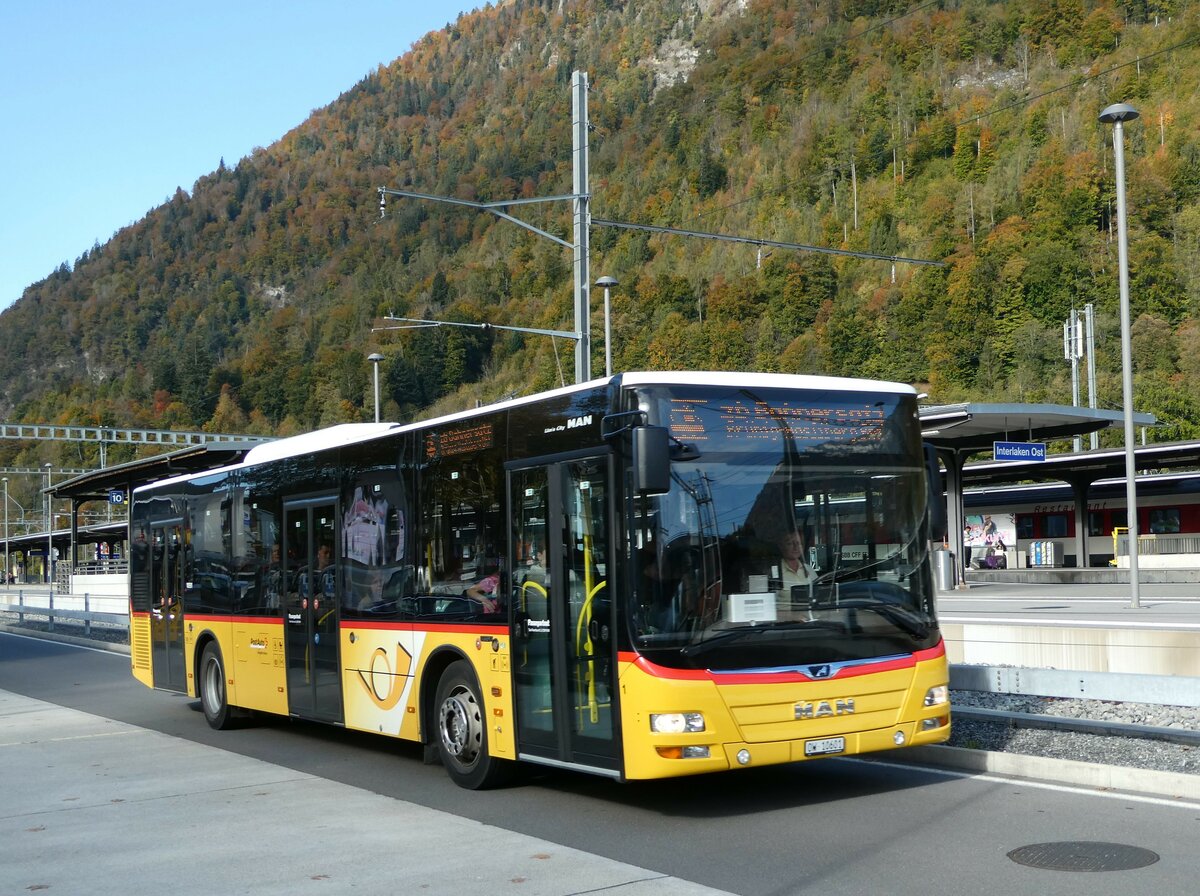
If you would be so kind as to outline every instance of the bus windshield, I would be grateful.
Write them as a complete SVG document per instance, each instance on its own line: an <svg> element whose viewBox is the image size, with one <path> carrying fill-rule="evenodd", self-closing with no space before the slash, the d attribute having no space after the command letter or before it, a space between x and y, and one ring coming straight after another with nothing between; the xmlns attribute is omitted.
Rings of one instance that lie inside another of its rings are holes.
<svg viewBox="0 0 1200 896"><path fill-rule="evenodd" d="M761 670L876 660L934 646L938 639L928 564L927 495L914 396L859 392L793 392L672 386L647 390L646 415L670 430L672 445L671 489L667 494L633 499L632 528L634 579L627 615L633 647L658 664L682 668Z"/></svg>

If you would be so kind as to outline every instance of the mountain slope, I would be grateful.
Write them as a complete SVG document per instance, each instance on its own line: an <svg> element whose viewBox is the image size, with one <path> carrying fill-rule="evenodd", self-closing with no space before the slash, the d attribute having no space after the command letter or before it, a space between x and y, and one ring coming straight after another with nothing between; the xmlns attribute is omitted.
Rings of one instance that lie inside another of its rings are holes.
<svg viewBox="0 0 1200 896"><path fill-rule="evenodd" d="M862 375L922 383L936 401L987 396L1029 401L1071 401L1070 367L1061 358L1061 325L1071 310L1092 302L1098 314L1097 376L1101 406L1121 405L1111 131L1095 118L1110 101L1132 102L1143 118L1126 128L1137 406L1165 420L1157 439L1200 436L1200 206L1200 98L1188 87L1200 77L1200 24L1191 5L1083 1L943 3L516 0L463 17L358 84L272 145L205 178L33 288L0 317L4 419L287 433L371 415L369 352L384 353L385 416L406 417L553 385L572 375L572 345L543 337L447 328L371 333L373 321L384 314L572 329L570 255L561 246L484 212L414 200L392 200L380 219L377 186L480 201L565 195L571 191L570 77L574 69L588 72L593 217L945 262L935 268L600 227L592 231L592 274L616 276L613 322L615 367L743 368ZM519 206L520 218L569 240L569 203ZM596 314L594 371L602 369L602 322ZM12 459L38 448L0 446Z"/></svg>

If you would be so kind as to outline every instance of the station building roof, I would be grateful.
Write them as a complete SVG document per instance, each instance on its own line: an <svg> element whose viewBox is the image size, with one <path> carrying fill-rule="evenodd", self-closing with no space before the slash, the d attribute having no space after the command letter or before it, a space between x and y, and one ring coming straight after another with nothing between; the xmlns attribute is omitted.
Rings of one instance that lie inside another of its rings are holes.
<svg viewBox="0 0 1200 896"><path fill-rule="evenodd" d="M1042 442L1065 439L1124 425L1124 411L1045 404L998 403L968 403L921 407L920 418L924 440L937 448L945 461L965 462L969 456L991 451L996 441ZM981 484L1043 479L1082 479L1088 481L1124 474L1125 448L1046 455L1045 460L1017 461L979 460L962 467L962 484ZM1200 463L1200 443L1176 443L1172 446L1156 445L1135 448L1139 468L1173 466ZM1153 426L1157 421L1153 414L1134 412L1133 421L1137 427Z"/></svg>
<svg viewBox="0 0 1200 896"><path fill-rule="evenodd" d="M967 402L958 404L922 407L919 412L924 439L939 448L967 454L990 450L995 441L1025 441L1036 442L1067 438L1123 424L1124 411L1045 404L998 403ZM1157 422L1153 414L1134 412L1134 423L1139 426L1152 426Z"/></svg>
<svg viewBox="0 0 1200 896"><path fill-rule="evenodd" d="M109 494L114 491L131 492L135 487L172 476L213 469L240 461L250 449L263 443L260 441L230 441L205 443L92 471L52 485L50 492L53 498L68 498L79 502L108 499Z"/></svg>

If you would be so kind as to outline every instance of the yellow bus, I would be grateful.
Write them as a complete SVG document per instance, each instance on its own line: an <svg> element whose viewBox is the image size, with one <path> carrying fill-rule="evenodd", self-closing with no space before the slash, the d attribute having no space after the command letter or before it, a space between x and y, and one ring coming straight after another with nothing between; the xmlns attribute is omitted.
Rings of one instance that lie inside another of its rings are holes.
<svg viewBox="0 0 1200 896"><path fill-rule="evenodd" d="M739 373L627 373L412 425L349 424L256 446L234 465L136 488L130 514L132 670L138 681L199 698L209 725L222 730L255 713L272 713L417 741L465 788L493 787L526 762L633 780L689 775L940 742L949 737L948 666L935 612L929 552L930 474L919 431L916 392L906 385L848 379Z"/></svg>

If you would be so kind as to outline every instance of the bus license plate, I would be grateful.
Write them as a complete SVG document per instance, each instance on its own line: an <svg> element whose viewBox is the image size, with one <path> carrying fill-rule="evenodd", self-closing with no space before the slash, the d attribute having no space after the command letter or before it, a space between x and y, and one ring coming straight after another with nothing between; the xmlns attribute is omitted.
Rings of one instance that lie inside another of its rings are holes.
<svg viewBox="0 0 1200 896"><path fill-rule="evenodd" d="M835 737L823 739L806 741L804 746L805 756L811 756L824 755L843 752L845 749L845 737Z"/></svg>

